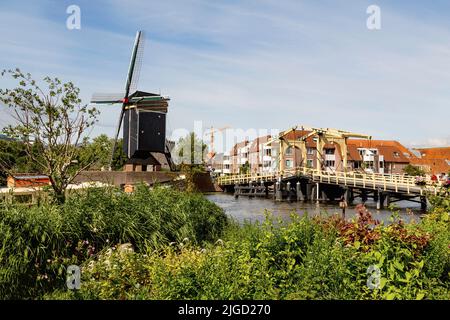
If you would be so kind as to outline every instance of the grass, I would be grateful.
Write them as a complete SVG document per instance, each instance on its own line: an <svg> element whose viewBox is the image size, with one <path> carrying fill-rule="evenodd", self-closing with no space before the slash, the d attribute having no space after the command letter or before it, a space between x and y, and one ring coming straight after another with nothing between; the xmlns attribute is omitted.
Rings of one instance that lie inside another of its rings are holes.
<svg viewBox="0 0 450 320"><path fill-rule="evenodd" d="M178 242L188 238L190 243L200 245L206 241L212 241L221 235L228 222L226 216L220 208L203 198L200 194L186 193L165 188L156 188L151 190L141 185L131 196L116 189L90 189L74 194L62 205L47 203L30 207L7 205L0 207L0 297L4 299L17 298L39 298L44 292L65 286L65 271L67 266L71 264L79 265L105 248L117 244L130 243L137 252L157 249L172 242Z"/></svg>
<svg viewBox="0 0 450 320"><path fill-rule="evenodd" d="M269 215L263 223L247 223L240 225L229 221L222 210L199 194L158 187L152 190L141 185L131 196L116 189L90 189L71 196L64 205L45 203L31 207L6 205L0 208L0 298L41 299L450 299L450 203L446 197L431 199L435 206L432 212L419 222L404 223L393 215L393 221L388 225L376 222L363 206L358 206L358 218L346 222L337 217L313 217L292 215L291 221L276 220ZM69 292L65 285L67 265L75 264L81 267L81 290ZM372 270L379 270L379 277L375 279Z"/></svg>
<svg viewBox="0 0 450 320"><path fill-rule="evenodd" d="M450 263L449 254L450 234L448 212L435 212L420 223L404 224L399 220L389 225L377 224L364 208L360 207L360 218L347 223L336 217L326 218L314 218L293 216L290 222L276 221L269 215L264 223L247 224L243 226L231 225L222 239L202 246L184 242L180 242L142 253L125 251L112 247L85 263L82 269L82 289L76 293L65 290L59 290L46 296L47 299L450 299L449 282ZM371 265L381 270L377 288L371 289L367 284L371 274L367 272Z"/></svg>

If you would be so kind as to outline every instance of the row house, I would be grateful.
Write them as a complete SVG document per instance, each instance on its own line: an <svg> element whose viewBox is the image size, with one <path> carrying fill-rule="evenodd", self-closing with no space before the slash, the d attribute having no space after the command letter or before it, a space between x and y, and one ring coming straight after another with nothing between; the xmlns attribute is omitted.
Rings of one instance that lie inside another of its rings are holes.
<svg viewBox="0 0 450 320"><path fill-rule="evenodd" d="M247 164L249 164L249 152L250 144L248 140L247 139L243 141L235 144L230 152L231 174L236 174L241 173L242 169L241 168Z"/></svg>
<svg viewBox="0 0 450 320"><path fill-rule="evenodd" d="M414 149L416 157L412 162L412 164L421 167L427 174L441 175L445 174L450 173L450 147L438 147L434 148L420 148Z"/></svg>
<svg viewBox="0 0 450 320"><path fill-rule="evenodd" d="M411 163L415 157L413 153L397 141L385 140L376 140L348 139L348 150L350 169L356 171L360 171L391 174L403 174L406 166Z"/></svg>
<svg viewBox="0 0 450 320"><path fill-rule="evenodd" d="M276 167L277 145L267 145L267 143L271 138L272 137L269 135L258 137L251 142L249 150L249 157L250 173L267 173L271 172L276 171Z"/></svg>
<svg viewBox="0 0 450 320"><path fill-rule="evenodd" d="M227 174L231 174L232 172L232 162L231 157L229 152L224 152L226 153L216 153L213 158L210 159L207 163L208 168L215 173L220 175Z"/></svg>
<svg viewBox="0 0 450 320"><path fill-rule="evenodd" d="M282 167L279 161L280 146L278 140L272 140L270 135L262 136L250 141L246 140L235 144L230 152L220 160L221 174L235 174L242 173L242 167L248 167L248 172L255 174L275 172L281 167L288 169L304 166L312 168L318 168L318 158L321 170L330 172L339 171L358 171L372 173L387 173L402 174L405 167L416 159L415 154L396 141L381 140L347 139L347 168L343 168L343 157L340 145L332 141L325 143L321 155L317 154L318 137L312 136L307 138L304 145L300 139L311 132L303 130L294 130L285 135L285 139L291 142L285 150Z"/></svg>
<svg viewBox="0 0 450 320"><path fill-rule="evenodd" d="M318 168L317 160L319 157L321 165L320 166L322 170L329 171L343 170L342 165L342 159L339 145L332 142L324 145L322 153L318 157L317 152L317 143L318 137L312 136L307 138L305 142L306 152L306 158L303 157L302 146L302 137L310 133L310 131L302 130L294 130L285 135L286 140L292 141L290 146L286 150L284 156L284 168L288 169L302 166L312 168ZM299 144L295 144L297 140Z"/></svg>

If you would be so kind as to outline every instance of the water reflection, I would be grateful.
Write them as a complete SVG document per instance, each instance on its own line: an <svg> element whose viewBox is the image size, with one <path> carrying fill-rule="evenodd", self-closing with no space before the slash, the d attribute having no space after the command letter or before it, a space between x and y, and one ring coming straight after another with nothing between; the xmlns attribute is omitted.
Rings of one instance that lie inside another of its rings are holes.
<svg viewBox="0 0 450 320"><path fill-rule="evenodd" d="M236 200L233 195L224 193L205 194L205 196L209 199L225 210L228 215L240 222L247 220L254 221L263 221L265 216L265 209L271 212L274 216L279 217L285 220L289 219L292 212L302 216L306 211L310 216L321 214L326 215L341 214L341 210L337 202L333 203L299 202L276 202L271 199L240 197ZM419 221L423 212L420 211L420 205L412 202L400 201L395 204L398 208L400 217L406 222L413 220ZM377 210L375 202L366 201L366 206L372 214L375 219L389 223L392 212L387 209ZM353 205L348 207L346 211L346 218L351 219L356 215L355 207L357 203L356 201Z"/></svg>

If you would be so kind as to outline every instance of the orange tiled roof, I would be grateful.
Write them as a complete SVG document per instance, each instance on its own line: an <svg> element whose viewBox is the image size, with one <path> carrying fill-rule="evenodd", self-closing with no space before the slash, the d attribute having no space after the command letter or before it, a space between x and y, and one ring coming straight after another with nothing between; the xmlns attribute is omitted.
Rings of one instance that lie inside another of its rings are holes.
<svg viewBox="0 0 450 320"><path fill-rule="evenodd" d="M450 160L450 147L442 147L438 148L418 148L414 149L417 150L421 153L423 158L434 159L446 159Z"/></svg>
<svg viewBox="0 0 450 320"><path fill-rule="evenodd" d="M447 173L450 172L450 147L443 147L439 148L420 148L414 149L421 153L421 158L415 158L412 162L414 165L425 166L429 168L433 174Z"/></svg>
<svg viewBox="0 0 450 320"><path fill-rule="evenodd" d="M348 152L350 160L360 161L363 159L359 153L358 148L373 148L379 150L379 154L384 156L384 160L388 162L409 163L411 159L415 157L409 150L397 141L393 140L379 140L357 139L348 139Z"/></svg>

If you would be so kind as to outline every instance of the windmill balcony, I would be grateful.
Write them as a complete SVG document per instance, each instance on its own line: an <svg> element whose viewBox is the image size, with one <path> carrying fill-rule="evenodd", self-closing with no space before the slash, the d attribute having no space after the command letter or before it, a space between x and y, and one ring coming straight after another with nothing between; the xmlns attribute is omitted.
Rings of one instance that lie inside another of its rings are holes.
<svg viewBox="0 0 450 320"><path fill-rule="evenodd" d="M328 161L334 161L336 160L336 156L333 154L326 154L325 156L325 160Z"/></svg>

